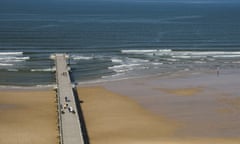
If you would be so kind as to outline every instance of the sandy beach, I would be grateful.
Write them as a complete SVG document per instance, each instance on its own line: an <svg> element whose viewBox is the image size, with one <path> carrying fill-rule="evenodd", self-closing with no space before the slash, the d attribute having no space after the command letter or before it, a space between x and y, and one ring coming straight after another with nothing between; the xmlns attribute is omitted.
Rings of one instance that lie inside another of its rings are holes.
<svg viewBox="0 0 240 144"><path fill-rule="evenodd" d="M0 143L3 144L58 144L57 118L55 98L55 92L50 90L15 90L1 90L0 93Z"/></svg>
<svg viewBox="0 0 240 144"><path fill-rule="evenodd" d="M83 85L79 87L79 98L83 101L82 106L91 143L94 144L127 144L144 143L153 144L157 143L172 144L210 144L214 143L237 144L240 142L240 123L239 119L240 111L240 93L238 90L239 83L238 73L225 73L218 77L213 73L194 74L181 74L164 77L155 77L135 79L101 83L92 85Z"/></svg>
<svg viewBox="0 0 240 144"><path fill-rule="evenodd" d="M143 78L132 79L81 85L78 87L78 91L90 141L91 144L176 144L210 144L214 143L229 144L238 144L240 141L240 116L240 93L238 89L240 82L238 72L233 73L225 72L218 76L213 73L181 73L165 76L154 76ZM0 98L0 143L15 144L51 144L58 143L57 118L55 92L50 90L38 89L1 89Z"/></svg>

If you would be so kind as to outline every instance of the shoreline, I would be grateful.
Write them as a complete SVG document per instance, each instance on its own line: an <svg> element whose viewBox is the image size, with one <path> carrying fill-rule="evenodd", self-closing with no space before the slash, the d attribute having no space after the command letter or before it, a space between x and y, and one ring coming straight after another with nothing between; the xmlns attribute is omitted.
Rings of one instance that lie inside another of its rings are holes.
<svg viewBox="0 0 240 144"><path fill-rule="evenodd" d="M75 83L77 87L86 86L97 85L101 85L105 83L108 83L134 80L149 79L155 78L166 79L178 77L182 77L184 76L188 77L194 75L202 75L204 74L209 75L207 74L217 75L217 69L211 69L205 70L207 69L203 70L198 70L200 71L194 70L184 70L171 73L167 73L155 74L145 75L133 77L129 77L116 79L100 79L84 81L77 82ZM20 89L27 90L42 90L55 89L53 88L57 85L55 83L51 83L53 84L39 85L24 86L22 85L0 85L0 90L22 90ZM220 72L220 75L234 75L238 73L240 73L240 69L229 69L225 70L221 70Z"/></svg>
<svg viewBox="0 0 240 144"><path fill-rule="evenodd" d="M138 77L125 78L121 79L106 80L102 80L82 82L77 83L77 87L94 86L101 86L105 87L105 86L117 83L127 83L132 81L138 83L138 81L144 81L158 79L159 81L170 80L175 80L181 78L187 78L185 79L192 78L199 78L203 77L204 78L208 77L211 78L216 77L214 78L221 77L219 78L226 77L237 77L240 73L240 69L232 69L228 70L221 70L219 74L219 76L217 70L211 70L205 71L207 70L201 71L183 71L172 73L161 74L149 75Z"/></svg>

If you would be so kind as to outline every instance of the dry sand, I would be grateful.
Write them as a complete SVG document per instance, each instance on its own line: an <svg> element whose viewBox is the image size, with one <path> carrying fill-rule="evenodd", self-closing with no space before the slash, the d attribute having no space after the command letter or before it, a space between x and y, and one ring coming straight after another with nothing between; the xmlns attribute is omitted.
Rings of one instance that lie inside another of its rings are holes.
<svg viewBox="0 0 240 144"><path fill-rule="evenodd" d="M78 89L80 98L83 101L82 106L90 139L91 144L180 144L211 144L215 143L228 144L240 144L240 127L239 116L240 112L239 103L239 91L236 89L239 84L238 75L232 75L221 78L216 78L208 75L204 75L200 77L189 77L169 79L145 79L127 80L100 84L93 86L83 86Z"/></svg>
<svg viewBox="0 0 240 144"><path fill-rule="evenodd" d="M54 91L39 91L35 90L29 91L31 90L23 91L9 91L5 90L0 92L0 143L3 144L57 144L58 142L57 119L55 93Z"/></svg>

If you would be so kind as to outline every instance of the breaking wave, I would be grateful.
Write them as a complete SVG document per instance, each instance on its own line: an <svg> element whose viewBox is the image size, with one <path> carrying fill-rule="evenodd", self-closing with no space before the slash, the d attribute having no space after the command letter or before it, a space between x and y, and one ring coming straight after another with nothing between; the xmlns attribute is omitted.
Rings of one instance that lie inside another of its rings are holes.
<svg viewBox="0 0 240 144"><path fill-rule="evenodd" d="M74 60L90 60L94 58L93 56L87 56L77 55L73 55L70 57Z"/></svg>
<svg viewBox="0 0 240 144"><path fill-rule="evenodd" d="M110 60L114 63L122 63L124 61L120 59L113 58Z"/></svg>
<svg viewBox="0 0 240 144"><path fill-rule="evenodd" d="M7 67L13 66L18 63L23 62L30 59L31 58L27 56L23 56L23 52L0 52L0 62L1 60L0 66Z"/></svg>
<svg viewBox="0 0 240 144"><path fill-rule="evenodd" d="M163 53L170 52L173 50L169 49L158 49L160 50L156 49L149 50L145 49L147 50L121 50L121 53L126 54L142 54L157 53L162 52Z"/></svg>
<svg viewBox="0 0 240 144"><path fill-rule="evenodd" d="M149 50L145 49L147 50L121 50L122 55L123 54L126 54L130 55L132 54L154 56L166 56L174 58L186 59L193 58L204 58L208 57L219 58L229 58L240 57L240 52L238 51L180 51L169 49L155 49Z"/></svg>
<svg viewBox="0 0 240 144"><path fill-rule="evenodd" d="M51 72L55 70L54 68L47 68L45 69L32 69L29 71L34 72Z"/></svg>
<svg viewBox="0 0 240 144"><path fill-rule="evenodd" d="M0 56L4 55L4 56L8 55L6 56L13 55L23 55L23 52L0 52Z"/></svg>
<svg viewBox="0 0 240 144"><path fill-rule="evenodd" d="M0 66L13 66L13 64L4 63L0 63Z"/></svg>

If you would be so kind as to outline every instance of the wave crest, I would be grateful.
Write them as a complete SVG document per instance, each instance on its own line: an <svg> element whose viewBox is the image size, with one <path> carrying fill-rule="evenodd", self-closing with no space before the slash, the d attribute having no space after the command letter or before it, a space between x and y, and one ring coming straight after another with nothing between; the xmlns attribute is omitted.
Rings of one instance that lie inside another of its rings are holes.
<svg viewBox="0 0 240 144"><path fill-rule="evenodd" d="M73 55L70 57L74 60L90 60L94 58L93 56L89 56L77 55Z"/></svg>
<svg viewBox="0 0 240 144"><path fill-rule="evenodd" d="M45 69L32 69L29 71L34 72L51 72L55 70L54 68L47 68Z"/></svg>

